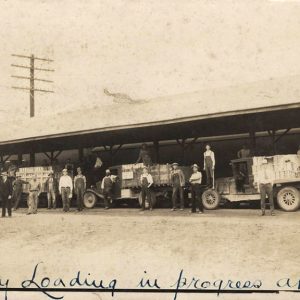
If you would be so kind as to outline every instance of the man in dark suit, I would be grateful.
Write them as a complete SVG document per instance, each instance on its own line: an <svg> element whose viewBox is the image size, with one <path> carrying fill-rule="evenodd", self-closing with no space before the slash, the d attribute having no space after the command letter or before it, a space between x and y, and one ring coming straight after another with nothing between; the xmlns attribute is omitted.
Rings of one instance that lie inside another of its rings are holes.
<svg viewBox="0 0 300 300"><path fill-rule="evenodd" d="M12 196L13 190L12 181L10 177L9 179L7 172L3 172L1 173L0 188L0 196L2 203L2 217L5 217L6 215L6 208L8 212L8 216L11 217L12 213Z"/></svg>

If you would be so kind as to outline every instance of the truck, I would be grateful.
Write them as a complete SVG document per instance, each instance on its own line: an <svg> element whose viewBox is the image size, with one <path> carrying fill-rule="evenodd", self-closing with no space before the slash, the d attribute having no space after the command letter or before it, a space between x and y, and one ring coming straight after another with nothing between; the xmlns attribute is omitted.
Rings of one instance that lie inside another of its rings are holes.
<svg viewBox="0 0 300 300"><path fill-rule="evenodd" d="M113 186L111 204L113 206L119 202L125 202L134 205L141 205L142 203L140 183L140 178L144 164L127 164L123 165L118 165L110 168L111 174L117 176ZM151 189L151 198L154 207L159 201L162 206L168 206L171 199L172 188L171 183L171 167L167 164L156 164L149 167L149 173L152 175L154 183ZM103 194L101 188L101 180L96 185L86 190L84 194L84 204L86 208L93 208L98 203L103 201ZM185 193L187 196L187 185L192 171L191 167L183 166L178 167L183 171L186 181ZM146 208L149 204L148 198L146 199Z"/></svg>
<svg viewBox="0 0 300 300"><path fill-rule="evenodd" d="M299 194L300 190L300 158L296 155L291 154L289 155L278 155L272 156L267 159L263 156L250 157L231 160L232 176L216 179L214 188L210 188L205 190L202 195L202 200L206 208L215 209L219 207L220 203L228 202L235 204L251 201L260 201L260 196L259 185L256 184L259 182L259 170L262 168L269 168L275 176L272 179L274 197L276 200L278 206L285 211L297 211L300 205L300 198Z"/></svg>

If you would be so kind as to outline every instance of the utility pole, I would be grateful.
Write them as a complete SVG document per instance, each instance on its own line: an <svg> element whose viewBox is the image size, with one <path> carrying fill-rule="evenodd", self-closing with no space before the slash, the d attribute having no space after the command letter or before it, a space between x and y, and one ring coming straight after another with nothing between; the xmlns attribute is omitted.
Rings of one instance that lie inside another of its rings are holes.
<svg viewBox="0 0 300 300"><path fill-rule="evenodd" d="M19 79L29 79L30 83L30 88L26 87L12 86L13 89L25 90L29 90L30 94L30 117L34 117L35 115L35 92L55 93L51 90L39 89L35 88L35 81L47 82L48 83L53 83L53 81L39 78L35 78L35 71L55 72L54 71L53 69L47 69L43 68L35 67L35 63L36 59L38 61L53 62L51 59L35 57L33 54L31 56L12 54L13 57L24 58L29 59L30 61L30 66L23 65L11 64L12 67L20 68L25 69L29 69L30 73L29 77L25 76L21 76L13 75L11 77Z"/></svg>

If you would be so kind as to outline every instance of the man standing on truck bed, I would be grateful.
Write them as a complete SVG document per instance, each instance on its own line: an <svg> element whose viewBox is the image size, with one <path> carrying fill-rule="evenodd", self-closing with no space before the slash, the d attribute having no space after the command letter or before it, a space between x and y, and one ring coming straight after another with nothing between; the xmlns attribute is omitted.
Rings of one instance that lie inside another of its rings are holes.
<svg viewBox="0 0 300 300"><path fill-rule="evenodd" d="M136 164L140 162L141 160L145 166L149 166L152 165L152 160L148 149L146 144L144 144L146 143L142 144L139 154L138 161L137 159Z"/></svg>
<svg viewBox="0 0 300 300"><path fill-rule="evenodd" d="M77 170L77 174L74 179L74 190L76 194L77 202L77 209L78 211L82 211L83 209L83 197L86 187L86 178L82 173L82 171L80 167L78 167Z"/></svg>
<svg viewBox="0 0 300 300"><path fill-rule="evenodd" d="M177 203L177 199L179 193L180 203L180 210L182 210L184 209L184 205L183 188L185 184L185 177L182 171L178 167L178 163L173 163L172 166L173 170L171 172L171 183L173 188L172 191L172 198L173 206L172 211L175 211L176 209Z"/></svg>
<svg viewBox="0 0 300 300"><path fill-rule="evenodd" d="M147 196L147 198L149 203L150 211L152 211L153 207L151 194L151 190L150 189L153 183L153 178L151 174L149 174L148 169L146 166L143 168L143 172L140 179L141 185L141 186L142 206L141 211L144 211L145 209L145 200Z"/></svg>
<svg viewBox="0 0 300 300"><path fill-rule="evenodd" d="M268 164L268 159L271 159L271 157L265 157L257 173L257 178L255 183L259 185L260 194L261 198L261 204L262 216L266 215L265 214L265 206L266 196L267 194L270 205L271 215L273 216L275 215L274 211L273 186L274 170L272 169L273 165L272 164Z"/></svg>
<svg viewBox="0 0 300 300"><path fill-rule="evenodd" d="M38 213L37 212L38 204L38 198L40 194L41 190L41 186L39 181L37 180L37 176L35 175L33 175L31 181L29 182L29 186L28 205L28 210L27 215L34 214Z"/></svg>
<svg viewBox="0 0 300 300"><path fill-rule="evenodd" d="M59 191L61 195L62 199L63 206L63 210L64 212L68 212L70 208L70 203L72 196L73 187L73 183L71 178L68 174L68 170L67 169L63 169L62 171L63 175L60 177L59 186Z"/></svg>
<svg viewBox="0 0 300 300"><path fill-rule="evenodd" d="M116 176L112 175L109 169L106 170L106 175L103 179L101 185L102 191L103 189L104 203L105 209L109 209L109 201L112 197L112 190L113 186Z"/></svg>
<svg viewBox="0 0 300 300"><path fill-rule="evenodd" d="M215 161L215 157L214 153L211 149L210 145L208 143L206 146L206 150L204 153L204 169L206 173L206 179L207 177L206 183L208 187L214 187L214 177Z"/></svg>

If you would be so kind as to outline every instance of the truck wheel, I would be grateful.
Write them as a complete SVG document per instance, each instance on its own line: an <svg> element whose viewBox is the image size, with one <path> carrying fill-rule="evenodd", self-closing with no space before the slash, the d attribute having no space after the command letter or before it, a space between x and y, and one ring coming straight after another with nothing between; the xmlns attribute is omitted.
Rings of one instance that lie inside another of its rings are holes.
<svg viewBox="0 0 300 300"><path fill-rule="evenodd" d="M202 195L202 202L205 209L211 210L215 209L219 206L220 200L220 196L218 192L212 189L207 189L209 190L205 190Z"/></svg>
<svg viewBox="0 0 300 300"><path fill-rule="evenodd" d="M92 208L96 205L97 199L96 195L91 192L86 192L84 195L83 202L85 207L88 208Z"/></svg>
<svg viewBox="0 0 300 300"><path fill-rule="evenodd" d="M295 187L287 186L289 187L285 187L280 190L277 195L277 200L279 207L285 211L294 211L298 209L300 205L300 201L299 192Z"/></svg>
<svg viewBox="0 0 300 300"><path fill-rule="evenodd" d="M157 200L156 197L156 193L152 191L151 190L151 194L153 209L155 206L157 201L155 200ZM139 202L140 207L142 207L142 193L140 192L138 200ZM149 202L146 196L145 207L148 208L149 206Z"/></svg>

